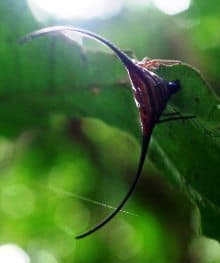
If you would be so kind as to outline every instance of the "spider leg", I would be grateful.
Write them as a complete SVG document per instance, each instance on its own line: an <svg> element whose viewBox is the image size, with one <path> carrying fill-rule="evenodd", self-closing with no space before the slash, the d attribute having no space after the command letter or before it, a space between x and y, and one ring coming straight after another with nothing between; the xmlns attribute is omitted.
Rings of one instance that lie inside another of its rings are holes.
<svg viewBox="0 0 220 263"><path fill-rule="evenodd" d="M171 113L162 113L162 116L181 116L180 112L173 112Z"/></svg>
<svg viewBox="0 0 220 263"><path fill-rule="evenodd" d="M148 58L144 58L143 60L138 63L141 66L149 70L154 70L158 69L160 65L167 66L171 66L181 64L181 61L175 60L152 59L152 60Z"/></svg>
<svg viewBox="0 0 220 263"><path fill-rule="evenodd" d="M165 123L166 122L178 120L191 119L197 117L194 115L191 115L187 116L183 116L171 117L157 121L157 123L161 124L159 123Z"/></svg>

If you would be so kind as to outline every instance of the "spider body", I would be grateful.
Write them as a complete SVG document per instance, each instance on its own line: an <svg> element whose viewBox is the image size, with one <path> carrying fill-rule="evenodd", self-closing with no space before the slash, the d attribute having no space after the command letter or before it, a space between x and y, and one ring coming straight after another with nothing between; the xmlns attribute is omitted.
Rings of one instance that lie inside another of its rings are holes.
<svg viewBox="0 0 220 263"><path fill-rule="evenodd" d="M179 81L169 82L163 79L153 72L146 68L142 68L140 65L136 65L137 68L133 67L130 71L128 68L128 71L136 104L139 111L141 126L142 126L143 136L146 136L151 133L155 124L159 121L160 117L168 102L172 94L176 93L180 89L180 85Z"/></svg>

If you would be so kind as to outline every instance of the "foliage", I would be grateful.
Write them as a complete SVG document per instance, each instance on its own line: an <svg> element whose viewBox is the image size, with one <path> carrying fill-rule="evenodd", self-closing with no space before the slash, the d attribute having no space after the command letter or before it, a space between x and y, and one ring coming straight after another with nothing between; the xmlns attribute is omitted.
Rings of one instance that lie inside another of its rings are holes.
<svg viewBox="0 0 220 263"><path fill-rule="evenodd" d="M0 34L1 73L0 80L0 118L0 156L2 181L0 191L1 243L13 242L25 247L36 262L39 251L49 251L61 262L113 262L129 261L134 262L152 261L163 262L183 262L191 256L187 249L195 235L201 230L203 235L220 240L219 223L220 219L219 172L219 123L220 119L219 100L215 94L219 92L216 84L214 94L197 71L185 64L173 67L161 67L157 73L169 80L180 79L182 89L172 100L166 111L179 111L183 114L196 115L196 119L160 124L155 129L144 174L135 195L125 209L139 215L121 215L94 237L77 242L73 239L75 234L94 223L110 211L79 198L86 197L116 205L126 191L127 186L135 171L138 159L140 132L138 116L125 70L113 55L103 51L93 51L93 43L88 43L85 49L71 44L62 37L43 38L21 47L16 42L19 37L39 27L30 15L30 11L22 1L13 5L11 0L0 4L0 12L3 19ZM194 57L184 59L179 46L184 36L178 34L178 23L182 18L176 18L177 23L155 11L147 19L143 10L131 15L125 14L108 21L108 26L101 23L88 26L113 41L121 47L129 47L140 56L147 55L159 57L180 58L190 62L196 61L198 50ZM122 36L121 31L126 25L139 34L134 38L130 32ZM191 43L196 43L204 30L203 26ZM193 8L188 19L196 19L198 15ZM211 74L218 84L217 66L215 73ZM168 48L173 40L176 51ZM167 43L167 47L153 44L157 43ZM184 29L189 35L194 29ZM169 37L171 31L176 33L175 37ZM207 64L207 71L209 74L211 66ZM146 22L150 30L146 33ZM185 44L182 49L190 49ZM183 16L184 22L188 18Z"/></svg>

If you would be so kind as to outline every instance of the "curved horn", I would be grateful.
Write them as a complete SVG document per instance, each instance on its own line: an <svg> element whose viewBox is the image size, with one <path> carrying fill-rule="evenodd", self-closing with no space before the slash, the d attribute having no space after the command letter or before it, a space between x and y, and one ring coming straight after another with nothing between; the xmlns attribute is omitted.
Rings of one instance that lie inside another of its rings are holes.
<svg viewBox="0 0 220 263"><path fill-rule="evenodd" d="M28 42L38 37L40 37L48 34L60 32L65 31L71 31L80 33L83 35L96 40L100 42L111 49L120 59L125 66L126 68L130 66L128 65L134 65L134 64L130 58L123 52L121 51L115 46L107 40L100 36L96 34L89 31L78 28L73 27L69 26L56 26L52 27L47 27L33 32L25 36L18 41L22 44Z"/></svg>

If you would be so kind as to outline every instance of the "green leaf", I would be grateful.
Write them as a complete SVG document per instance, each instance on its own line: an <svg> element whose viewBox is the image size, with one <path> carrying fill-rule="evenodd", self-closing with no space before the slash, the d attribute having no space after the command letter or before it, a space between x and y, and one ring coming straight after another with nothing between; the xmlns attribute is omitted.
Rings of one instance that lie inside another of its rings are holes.
<svg viewBox="0 0 220 263"><path fill-rule="evenodd" d="M155 145L151 155L158 165L172 181L178 184L200 207L203 233L209 236L220 240L220 231L219 227L220 217L220 197L219 192L220 176L219 156L220 150L220 129L219 131L220 119L219 100L198 72L189 66L184 65L168 68L162 67L158 73L165 78L169 80L180 79L182 88L181 90L170 103L175 109L183 114L192 114L197 117L194 119L169 123L156 127L154 135L155 141Z"/></svg>

